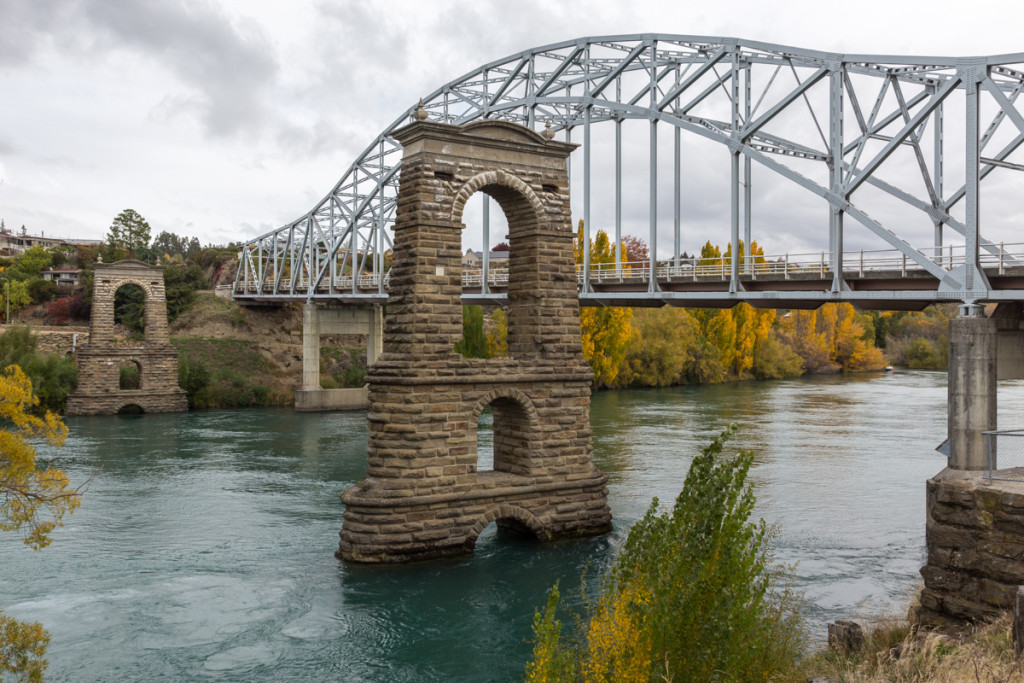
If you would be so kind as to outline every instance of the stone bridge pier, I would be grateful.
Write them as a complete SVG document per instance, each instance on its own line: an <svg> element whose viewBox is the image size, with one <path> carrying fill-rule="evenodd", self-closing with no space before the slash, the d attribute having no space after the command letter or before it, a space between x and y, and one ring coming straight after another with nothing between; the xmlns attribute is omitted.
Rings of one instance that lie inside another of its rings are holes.
<svg viewBox="0 0 1024 683"><path fill-rule="evenodd" d="M574 145L554 141L516 124L489 120L456 127L418 120L393 134L404 145L388 310L384 331L384 353L369 371L369 435L367 477L342 494L346 506L338 556L351 562L398 563L471 553L480 532L493 521L502 529L543 540L599 534L611 529L605 476L591 462L590 389L592 374L582 355L566 160ZM461 281L462 213L468 199L478 191L492 196L502 208L509 222L508 359L464 359L452 349L462 335ZM480 414L489 407L494 417L494 469L483 471L478 467L477 434Z"/></svg>
<svg viewBox="0 0 1024 683"><path fill-rule="evenodd" d="M983 432L997 430L997 380L1024 378L1024 328L1021 303L999 304L987 317L981 305L964 305L950 324L948 386L948 463L945 469L927 482L926 512L927 564L920 570L925 584L921 594L920 617L926 622L937 622L987 619L1013 607L1018 585L1024 584L1024 471L1020 472L1021 481L987 480L988 440ZM995 469L1000 467L996 441L992 443Z"/></svg>
<svg viewBox="0 0 1024 683"><path fill-rule="evenodd" d="M169 337L163 269L135 260L124 260L109 264L97 263L94 270L94 284L89 343L78 348L76 356L79 368L78 388L67 398L66 415L95 415L114 414L133 406L147 413L179 412L188 410L186 392L179 387L178 354ZM115 333L115 295L119 289L129 285L138 287L144 294L144 341L133 342L122 339ZM138 379L136 385L127 387L122 384L120 375L123 368L133 368Z"/></svg>

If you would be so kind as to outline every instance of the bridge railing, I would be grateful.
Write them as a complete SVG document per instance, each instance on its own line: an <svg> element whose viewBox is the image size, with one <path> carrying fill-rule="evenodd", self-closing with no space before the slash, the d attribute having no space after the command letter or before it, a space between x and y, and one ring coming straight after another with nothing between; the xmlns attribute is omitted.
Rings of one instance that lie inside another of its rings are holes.
<svg viewBox="0 0 1024 683"><path fill-rule="evenodd" d="M828 251L757 256L753 260L743 259L739 265L740 276L773 276L785 279L798 276L816 275L823 276L833 270L833 253ZM907 273L924 271L924 267L897 249L845 251L842 258L844 275L863 277L867 273L898 273L900 277L906 277ZM727 280L731 273L731 256L685 258L678 261L664 261L657 264L656 276L659 281L716 279ZM649 261L590 264L589 279L591 283L628 282L648 282L650 267ZM1007 268L1024 266L1024 243L989 245L989 249L982 252L979 260L982 267L1003 274ZM921 249L921 253L944 269L951 270L967 262L964 245L946 245ZM577 280L584 283L584 268L577 265Z"/></svg>
<svg viewBox="0 0 1024 683"><path fill-rule="evenodd" d="M739 265L740 277L770 277L776 279L823 277L833 270L833 254L827 251L758 255L751 260L744 259ZM900 277L924 271L924 267L897 249L847 251L843 253L843 275L849 277L863 277L872 273L883 273ZM657 280L663 282L727 280L731 277L731 256L685 258L658 262L656 269ZM650 275L650 262L631 261L619 263L595 263L590 265L589 282L595 285L618 283L648 283ZM385 273L382 287L380 275L367 273L358 277L354 289L352 275L336 275L333 280L323 279L312 294L320 296L388 290L389 273ZM1002 275L1011 267L1024 267L1024 243L985 245L978 262L987 271ZM945 270L952 270L967 262L965 245L953 245L920 248L920 253ZM235 285L234 296L269 296L275 292L272 282L257 283L243 278ZM462 286L466 289L482 288L483 272L480 267L465 267L462 272ZM507 288L509 275L508 267L489 268L487 275L488 286L499 289ZM302 276L295 279L293 295L290 278L284 277L290 296L306 296L310 294L308 277ZM583 265L576 265L577 279L581 285L585 281Z"/></svg>
<svg viewBox="0 0 1024 683"><path fill-rule="evenodd" d="M983 432L985 437L987 458L986 475L989 481L994 480L1024 481L1024 430L996 430Z"/></svg>

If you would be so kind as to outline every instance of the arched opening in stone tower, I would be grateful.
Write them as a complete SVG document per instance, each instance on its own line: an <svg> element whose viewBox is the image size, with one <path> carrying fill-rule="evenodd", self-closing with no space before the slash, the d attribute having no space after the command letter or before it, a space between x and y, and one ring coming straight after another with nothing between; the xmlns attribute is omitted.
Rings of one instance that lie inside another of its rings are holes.
<svg viewBox="0 0 1024 683"><path fill-rule="evenodd" d="M133 284L125 284L118 288L114 297L114 321L126 337L134 341L141 341L145 339L146 316L146 299L145 292L140 286Z"/></svg>
<svg viewBox="0 0 1024 683"><path fill-rule="evenodd" d="M494 400L482 411L478 421L477 440L477 472L495 471L523 475L528 474L529 439L530 429L529 418L525 409L519 402L511 398L503 397Z"/></svg>
<svg viewBox="0 0 1024 683"><path fill-rule="evenodd" d="M463 213L461 276L463 288L467 291L481 291L485 277L487 292L503 292L507 288L510 247L508 240L508 223L501 209L488 194L480 192L467 203ZM455 350L466 358L493 358L507 356L507 316L501 308L476 305L462 305L462 336L455 344Z"/></svg>
<svg viewBox="0 0 1024 683"><path fill-rule="evenodd" d="M122 363L119 369L119 390L137 390L142 388L142 371L141 366L137 361L129 360Z"/></svg>
<svg viewBox="0 0 1024 683"><path fill-rule="evenodd" d="M467 201L460 219L464 226L462 233L461 279L464 291L471 293L485 289L488 294L507 293L512 289L535 286L527 277L536 256L530 248L539 219L535 208L523 191L512 186L498 183L481 187ZM530 345L516 342L528 334L522 321L529 320L529 312L518 310L514 305L503 308L462 306L462 337L455 341L456 351L469 358L515 357L513 349L526 350Z"/></svg>

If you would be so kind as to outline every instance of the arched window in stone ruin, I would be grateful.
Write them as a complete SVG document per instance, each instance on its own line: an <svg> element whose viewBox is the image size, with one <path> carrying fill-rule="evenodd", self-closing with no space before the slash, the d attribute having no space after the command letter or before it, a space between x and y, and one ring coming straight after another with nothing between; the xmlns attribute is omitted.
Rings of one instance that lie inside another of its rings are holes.
<svg viewBox="0 0 1024 683"><path fill-rule="evenodd" d="M465 183L454 202L457 220L461 220L468 199L480 193L488 195L500 208L507 225L507 234L497 241L508 245L507 258L496 259L489 263L491 273L489 289L497 292L508 291L507 322L508 356L513 358L534 355L531 332L537 323L536 312L527 302L531 301L531 290L539 286L539 259L537 233L540 222L545 219L540 210L540 200L535 192L519 178L508 174L491 172L481 174ZM493 223L500 233L503 222L499 219ZM481 267L473 266L473 272L483 272Z"/></svg>
<svg viewBox="0 0 1024 683"><path fill-rule="evenodd" d="M139 341L145 339L146 319L147 315L146 308L146 292L140 285L131 282L121 285L114 293L114 322L121 328L130 340Z"/></svg>
<svg viewBox="0 0 1024 683"><path fill-rule="evenodd" d="M476 464L478 473L490 471L522 475L529 474L529 465L530 446L528 437L534 428L531 422L532 410L524 403L529 400L524 396L512 394L494 397L481 407L477 414Z"/></svg>
<svg viewBox="0 0 1024 683"><path fill-rule="evenodd" d="M119 371L119 390L138 390L143 388L142 383L142 369L140 363L133 359L121 360Z"/></svg>

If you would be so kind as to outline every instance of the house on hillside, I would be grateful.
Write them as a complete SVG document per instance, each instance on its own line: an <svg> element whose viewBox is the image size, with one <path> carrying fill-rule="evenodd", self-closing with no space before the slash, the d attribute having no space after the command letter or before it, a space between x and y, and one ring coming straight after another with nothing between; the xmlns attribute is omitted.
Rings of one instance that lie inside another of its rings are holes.
<svg viewBox="0 0 1024 683"><path fill-rule="evenodd" d="M55 282L60 287L74 287L79 284L81 273L81 269L64 269L60 270L45 270L40 273L43 280Z"/></svg>
<svg viewBox="0 0 1024 683"><path fill-rule="evenodd" d="M467 270L480 269L482 266L483 256L483 252L467 249L462 258L462 267ZM493 250L488 253L489 268L496 269L507 268L508 264L509 254L509 250Z"/></svg>

